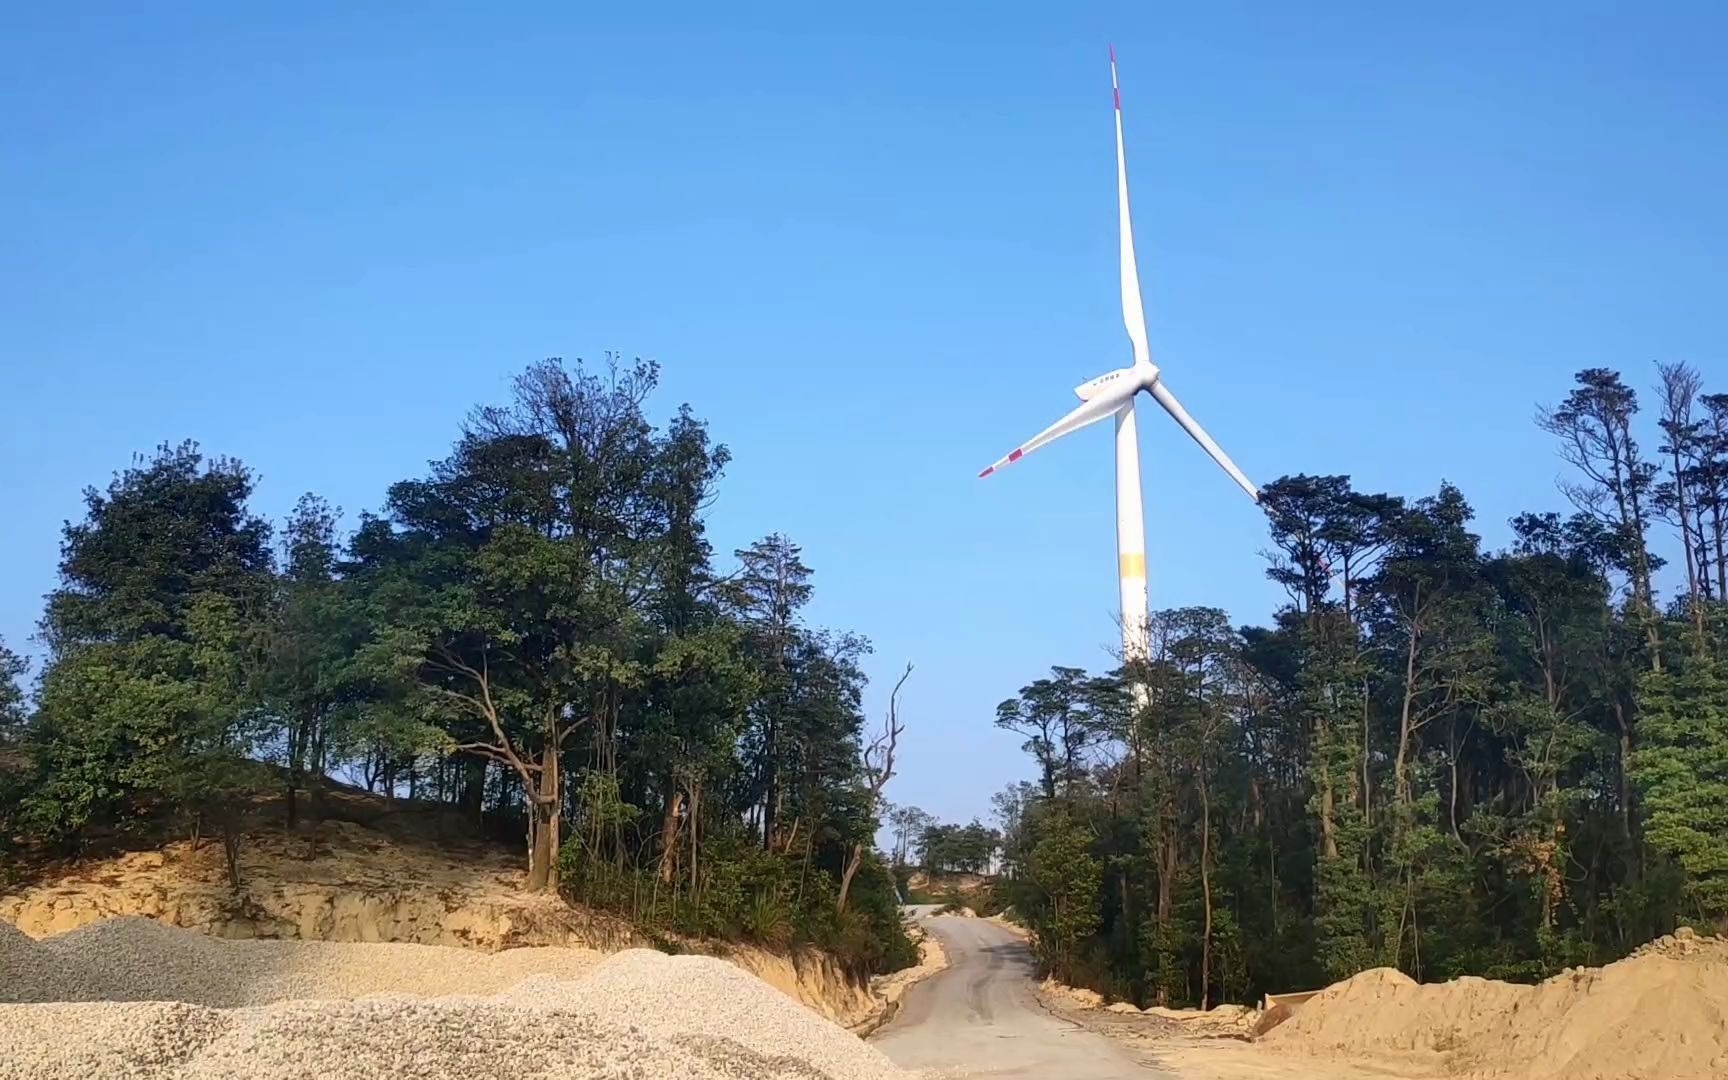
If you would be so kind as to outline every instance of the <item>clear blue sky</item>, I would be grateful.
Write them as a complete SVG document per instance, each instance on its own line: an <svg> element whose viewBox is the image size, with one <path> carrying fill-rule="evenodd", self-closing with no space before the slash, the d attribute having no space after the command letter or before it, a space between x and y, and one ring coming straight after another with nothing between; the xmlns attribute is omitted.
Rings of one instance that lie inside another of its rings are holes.
<svg viewBox="0 0 1728 1080"><path fill-rule="evenodd" d="M192 437L259 470L258 509L277 520L309 488L356 514L446 449L467 407L503 396L510 374L541 356L649 355L665 367L659 415L688 400L736 454L711 523L721 552L775 529L794 536L817 571L816 619L869 634L878 689L909 658L905 770L889 794L952 819L987 812L987 794L1027 771L1014 737L992 730L993 705L1054 662L1102 667L1115 632L1110 433L1102 424L980 482L976 470L1071 407L1070 386L1130 359L1119 313L1106 41L1117 43L1152 349L1180 397L1253 477L1346 471L1364 487L1421 495L1445 477L1463 486L1492 545L1517 510L1558 506L1553 449L1529 420L1584 365L1622 366L1644 388L1655 360L1689 359L1723 390L1728 8L1710 4L1225 5L784 5L551 5L486 16L470 5L345 14L313 5L14 6L0 49L0 446L6 519L0 534L0 636L24 645L54 578L60 521L80 514L79 491L161 441ZM1141 406L1154 606L1217 603L1243 622L1265 619L1280 596L1263 578L1261 515L1153 406Z"/></svg>

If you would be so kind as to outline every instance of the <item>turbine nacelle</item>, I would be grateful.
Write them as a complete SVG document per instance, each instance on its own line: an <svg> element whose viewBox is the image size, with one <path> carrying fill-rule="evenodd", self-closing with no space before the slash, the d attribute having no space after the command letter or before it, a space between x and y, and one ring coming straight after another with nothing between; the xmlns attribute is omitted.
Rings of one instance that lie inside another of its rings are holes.
<svg viewBox="0 0 1728 1080"><path fill-rule="evenodd" d="M1074 392L1081 401L1088 402L1105 395L1129 396L1141 389L1149 390L1158 377L1159 369L1149 362L1109 371L1075 387Z"/></svg>

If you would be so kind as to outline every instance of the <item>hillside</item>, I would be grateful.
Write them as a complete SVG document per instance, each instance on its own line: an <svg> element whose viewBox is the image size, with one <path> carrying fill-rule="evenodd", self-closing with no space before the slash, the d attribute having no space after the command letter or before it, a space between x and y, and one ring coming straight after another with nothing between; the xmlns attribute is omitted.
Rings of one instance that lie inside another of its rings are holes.
<svg viewBox="0 0 1728 1080"><path fill-rule="evenodd" d="M477 836L474 823L447 807L384 797L332 784L322 800L323 821L286 832L280 799L263 797L246 805L237 854L242 888L231 890L222 844L208 839L198 842L161 833L78 860L37 859L27 863L27 880L0 895L0 917L32 937L48 937L114 917L138 916L220 938L409 943L492 951L530 946L556 946L611 951L654 942L621 919L572 905L553 895L527 893L521 851ZM848 975L834 959L812 948L773 952L752 945L656 938L661 945L721 955L839 1024L869 1023L879 1005L865 983Z"/></svg>

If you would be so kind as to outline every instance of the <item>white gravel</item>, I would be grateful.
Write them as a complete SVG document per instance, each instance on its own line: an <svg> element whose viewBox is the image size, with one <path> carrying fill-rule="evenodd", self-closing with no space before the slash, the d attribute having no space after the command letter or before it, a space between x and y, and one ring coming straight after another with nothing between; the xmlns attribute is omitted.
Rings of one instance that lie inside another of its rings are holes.
<svg viewBox="0 0 1728 1080"><path fill-rule="evenodd" d="M35 942L0 919L0 993L0 1002L51 1002L167 1000L224 1008L308 999L349 999L377 993L405 993L420 996L497 993L536 973L576 978L604 958L590 950L544 947L486 953L440 946L276 940L223 940L136 917L109 919Z"/></svg>
<svg viewBox="0 0 1728 1080"><path fill-rule="evenodd" d="M901 1075L888 1059L864 1042L729 962L706 956L672 956L637 948L610 957L579 982L573 995L568 984L542 976L523 983L500 999L535 1008L563 1008L572 998L597 1014L623 1015L655 1039L729 1041L767 1059L801 1062L815 1076L893 1079Z"/></svg>
<svg viewBox="0 0 1728 1080"><path fill-rule="evenodd" d="M488 954L427 946L219 940L138 919L115 920L35 942L0 921L0 1001L32 1002L0 1005L0 1080L158 1080L298 1080L337 1076L343 1080L514 1080L588 1078L619 1080L783 1078L787 1080L909 1080L879 1052L740 969L721 960L634 950L604 959L577 950L527 949Z"/></svg>

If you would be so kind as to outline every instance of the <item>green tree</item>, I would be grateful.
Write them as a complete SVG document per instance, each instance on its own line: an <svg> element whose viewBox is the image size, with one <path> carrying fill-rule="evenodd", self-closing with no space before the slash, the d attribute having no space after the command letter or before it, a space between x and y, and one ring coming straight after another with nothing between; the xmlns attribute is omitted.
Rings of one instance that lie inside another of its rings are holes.
<svg viewBox="0 0 1728 1080"><path fill-rule="evenodd" d="M636 604L652 586L653 544L669 530L666 506L647 489L658 447L640 409L658 376L652 365L642 364L603 377L548 360L518 377L511 405L476 411L451 457L436 465L428 480L396 484L389 494L389 518L363 524L355 549L374 607L404 645L401 661L451 733L449 749L498 763L512 773L530 810L529 889L553 888L566 799L562 754L584 727L597 749L592 766L615 778L619 694L643 677L633 646L641 614Z"/></svg>
<svg viewBox="0 0 1728 1080"><path fill-rule="evenodd" d="M896 868L906 866L916 841L926 829L936 823L935 818L927 812L915 806L894 807L887 812L886 817L894 839L892 862Z"/></svg>
<svg viewBox="0 0 1728 1080"><path fill-rule="evenodd" d="M787 792L784 775L793 748L786 735L792 709L795 684L794 658L803 636L799 613L812 595L811 572L802 560L801 549L783 534L772 534L735 553L741 566L725 591L732 611L746 629L759 672L759 690L750 711L751 784L759 801L762 844L767 851L786 842L779 832L784 815Z"/></svg>
<svg viewBox="0 0 1728 1080"><path fill-rule="evenodd" d="M358 716L376 688L365 666L372 640L370 626L353 587L339 578L337 524L340 513L319 497L307 493L299 500L285 527L281 566L267 623L259 685L271 727L268 754L283 765L287 829L296 827L299 792L321 781L332 761L356 741Z"/></svg>
<svg viewBox="0 0 1728 1080"><path fill-rule="evenodd" d="M1383 679L1391 749L1391 791L1379 811L1381 910L1377 930L1382 956L1421 972L1424 923L1446 920L1460 910L1454 890L1461 837L1458 814L1458 755L1465 735L1479 723L1493 676L1493 642L1487 615L1489 596L1482 580L1478 537L1466 528L1473 514L1457 488L1444 484L1436 496L1419 500L1396 523L1384 563L1364 591L1370 599L1371 645L1392 661ZM1434 746L1426 762L1419 751Z"/></svg>
<svg viewBox="0 0 1728 1080"><path fill-rule="evenodd" d="M1728 917L1728 681L1716 660L1701 658L1660 673L1645 673L1639 681L1640 741L1631 758L1631 774L1644 801L1646 840L1657 850L1673 858L1686 873L1686 891L1696 919L1712 922Z"/></svg>
<svg viewBox="0 0 1728 1080"><path fill-rule="evenodd" d="M1026 875L1034 902L1022 911L1034 929L1036 947L1043 964L1059 979L1073 981L1085 942L1099 923L1097 903L1101 875L1099 861L1090 853L1090 837L1083 824L1061 805L1049 801L1035 810L1034 827L1035 841L1027 858Z"/></svg>
<svg viewBox="0 0 1728 1080"><path fill-rule="evenodd" d="M28 661L7 647L4 640L0 638L0 746L7 742L23 729L28 718L26 697L19 681L29 669Z"/></svg>
<svg viewBox="0 0 1728 1080"><path fill-rule="evenodd" d="M725 447L711 444L706 427L684 407L672 421L646 481L667 525L652 557L657 565L650 601L650 626L642 643L644 670L640 735L626 742L626 767L638 773L643 787L657 790L660 803L658 880L672 882L683 851L692 875L696 870L698 814L704 787L726 776L744 712L755 693L755 680L738 626L726 618L715 596L717 585L702 513L730 456Z"/></svg>
<svg viewBox="0 0 1728 1080"><path fill-rule="evenodd" d="M1539 907L1534 929L1539 938L1552 938L1570 891L1566 867L1572 859L1568 820L1590 809L1578 786L1579 770L1593 767L1603 740L1592 722L1602 711L1594 706L1606 692L1601 663L1611 617L1605 581L1592 560L1589 546L1577 544L1578 526L1569 533L1556 515L1525 514L1512 522L1518 540L1513 551L1487 561L1483 573L1496 595L1492 628L1497 637L1495 689L1483 718L1504 745L1505 762L1522 778L1499 807L1506 816L1474 830L1491 844L1510 880L1525 880Z"/></svg>
<svg viewBox="0 0 1728 1080"><path fill-rule="evenodd" d="M1051 933L1050 897L1029 881L1045 818L1058 810L1098 872L1090 929L1061 948L1071 975L1107 994L1175 1004L1307 986L1387 963L1425 979L1472 973L1528 980L1621 955L1683 918L1711 922L1725 918L1722 803L1728 768L1721 735L1728 628L1721 517L1728 472L1728 395L1705 394L1701 375L1682 365L1659 365L1660 416L1649 422L1618 372L1587 369L1563 403L1539 417L1576 470L1562 481L1574 512L1519 514L1509 551L1484 553L1464 494L1449 484L1417 501L1357 491L1346 476L1285 476L1262 489L1272 539L1269 575L1290 597L1269 626L1232 629L1222 613L1202 608L1153 613L1151 654L1106 677L1064 668L1001 708L999 723L1024 735L1037 780L1005 799L1005 888L1041 935ZM1674 527L1677 596L1663 606L1663 520ZM1646 423L1660 431L1660 466L1642 457ZM1064 722L1085 741L1081 755L1065 752Z"/></svg>
<svg viewBox="0 0 1728 1080"><path fill-rule="evenodd" d="M0 856L12 849L19 808L25 792L25 788L17 742L26 730L29 717L26 698L19 681L28 669L28 661L9 649L0 639ZM0 872L0 881L4 880L5 874Z"/></svg>
<svg viewBox="0 0 1728 1080"><path fill-rule="evenodd" d="M237 872L232 807L251 774L242 766L258 730L251 657L270 578L269 528L245 508L254 480L240 463L222 459L207 462L193 443L160 450L116 476L105 492L86 491L86 520L65 526L60 587L51 593L41 629L51 651L42 679L38 712L26 737L36 774L24 807L25 820L45 835L70 839L96 824L124 827L154 806L181 811L196 824L217 817L228 845L231 874Z"/></svg>
<svg viewBox="0 0 1728 1080"><path fill-rule="evenodd" d="M1082 669L1061 666L1052 668L1051 677L1034 681L1020 690L1018 698L1002 702L997 709L996 726L1026 736L1025 748L1039 764L1041 782L1048 799L1070 791L1074 783L1083 776L1082 753L1098 734L1088 708L1093 699L1093 687Z"/></svg>

